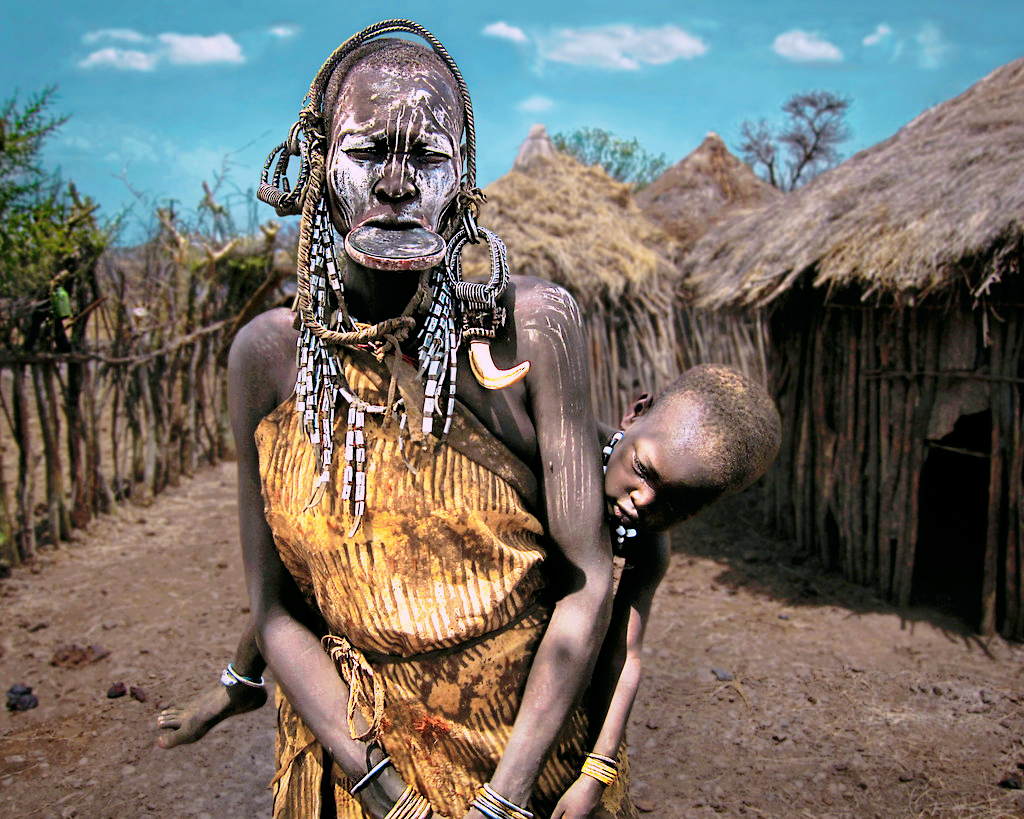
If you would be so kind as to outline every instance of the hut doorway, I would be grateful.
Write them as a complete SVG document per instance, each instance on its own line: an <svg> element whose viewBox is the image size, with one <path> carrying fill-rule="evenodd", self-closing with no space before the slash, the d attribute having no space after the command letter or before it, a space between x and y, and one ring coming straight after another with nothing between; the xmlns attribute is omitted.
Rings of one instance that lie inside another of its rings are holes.
<svg viewBox="0 0 1024 819"><path fill-rule="evenodd" d="M982 587L986 538L990 448L991 444L991 411L960 416L949 434L937 441L929 442L929 452L923 464L920 483L918 540L915 554L912 596L914 604L931 606L962 619L973 629L980 627Z"/></svg>

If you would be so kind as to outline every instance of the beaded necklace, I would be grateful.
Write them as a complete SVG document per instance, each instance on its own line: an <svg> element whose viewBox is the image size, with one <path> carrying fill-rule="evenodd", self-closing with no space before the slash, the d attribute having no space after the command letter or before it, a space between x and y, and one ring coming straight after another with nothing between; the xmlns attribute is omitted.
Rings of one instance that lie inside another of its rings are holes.
<svg viewBox="0 0 1024 819"><path fill-rule="evenodd" d="M613 529L617 545L621 546L625 544L626 540L637 537L637 530L633 528L627 528L620 523L613 517L608 516L609 525L614 527ZM603 473L607 472L608 461L613 451L616 444L623 438L623 431L617 431L602 449Z"/></svg>
<svg viewBox="0 0 1024 819"><path fill-rule="evenodd" d="M336 409L347 406L342 487L342 500L351 503L354 524L350 536L354 534L366 509L366 454L364 442L365 415L397 416L399 420L399 449L403 449L402 433L408 426L402 395L396 395L393 382L384 404L369 403L358 396L347 382L339 358L340 346L324 339L305 321L297 341L296 409L315 454L319 471L308 506L316 506L324 494L335 455L334 426ZM435 416L442 422L439 437L446 435L451 425L455 401L456 359L458 345L451 289L444 264L434 270L426 295L429 302L426 320L418 336L419 378L425 379L422 434L438 434L434 426ZM336 249L334 230L323 197L316 205L310 253L308 297L310 313L317 324L333 331L360 335L360 327L347 313L341 264ZM371 327L365 339L350 346L367 348L381 359L386 352L400 353L399 343L415 320L405 316L388 324L402 322L379 340Z"/></svg>

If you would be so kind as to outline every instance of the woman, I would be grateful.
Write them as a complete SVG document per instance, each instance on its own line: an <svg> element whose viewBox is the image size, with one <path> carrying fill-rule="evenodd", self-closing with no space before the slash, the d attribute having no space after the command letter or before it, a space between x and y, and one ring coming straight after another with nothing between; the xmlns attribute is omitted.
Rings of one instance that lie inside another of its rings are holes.
<svg viewBox="0 0 1024 819"><path fill-rule="evenodd" d="M245 327L232 346L229 369L230 410L238 448L240 525L256 639L279 684L279 768L275 783L275 816L375 816L524 817L549 810L576 776L585 753L583 717L575 705L607 626L611 576L609 537L603 521L600 460L595 449L582 328L572 298L547 282L516 277L505 288L504 248L472 218L482 197L474 187L472 108L458 69L434 38L415 24L391 20L361 32L336 51L315 79L305 108L283 151L304 156L297 189L263 184L260 195L284 213L301 209L299 333L285 311L268 312ZM482 236L492 249L494 273L488 287L460 282L458 248ZM412 31L430 42L433 51L407 40L372 38L394 30ZM530 361L508 373L494 370L486 343L499 361ZM344 257L334 258L334 230L346 238Z"/></svg>

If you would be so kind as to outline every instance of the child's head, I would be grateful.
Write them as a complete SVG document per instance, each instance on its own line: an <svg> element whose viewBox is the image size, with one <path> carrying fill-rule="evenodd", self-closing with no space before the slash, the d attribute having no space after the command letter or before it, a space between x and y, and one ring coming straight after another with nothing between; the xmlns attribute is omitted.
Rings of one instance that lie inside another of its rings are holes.
<svg viewBox="0 0 1024 819"><path fill-rule="evenodd" d="M653 400L647 393L635 400L620 423L624 434L608 457L604 486L608 513L626 526L648 532L661 531L692 516L722 496L739 492L763 475L778 452L780 437L780 420L774 403L764 388L733 368L707 363L688 370Z"/></svg>

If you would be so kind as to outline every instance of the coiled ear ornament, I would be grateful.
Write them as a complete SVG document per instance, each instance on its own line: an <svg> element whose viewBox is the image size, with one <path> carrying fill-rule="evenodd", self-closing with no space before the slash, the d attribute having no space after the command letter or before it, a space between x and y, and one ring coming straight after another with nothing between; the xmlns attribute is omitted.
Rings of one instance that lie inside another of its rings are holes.
<svg viewBox="0 0 1024 819"><path fill-rule="evenodd" d="M474 377L483 387L493 390L502 389L521 381L530 370L530 361L524 361L507 370L500 369L493 361L489 345L506 321L506 311L496 303L504 292L509 278L506 247L495 233L476 225L472 212L466 210L463 215L463 227L450 239L446 261L446 268L451 289L461 304L461 337L469 346L469 361ZM462 279L462 250L467 243L474 243L485 240L490 251L491 269L488 283L467 282Z"/></svg>
<svg viewBox="0 0 1024 819"><path fill-rule="evenodd" d="M286 140L275 147L270 153L264 163L257 195L260 200L274 207L278 216L296 215L302 213L302 200L310 173L310 164L308 152L308 142L303 135L301 120L293 123ZM300 156L300 171L293 191L290 186L287 176L288 162L292 156ZM271 182L269 178L270 168L277 158Z"/></svg>

